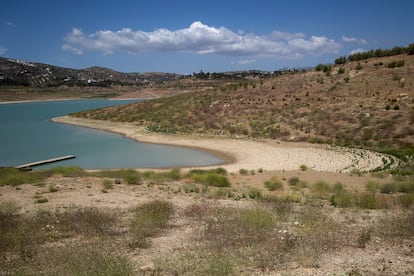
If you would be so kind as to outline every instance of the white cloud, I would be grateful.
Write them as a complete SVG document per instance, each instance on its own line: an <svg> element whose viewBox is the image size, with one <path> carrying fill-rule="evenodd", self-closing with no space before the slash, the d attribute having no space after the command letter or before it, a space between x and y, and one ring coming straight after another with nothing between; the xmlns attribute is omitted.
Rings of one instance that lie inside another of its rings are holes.
<svg viewBox="0 0 414 276"><path fill-rule="evenodd" d="M1 45L0 46L0 55L2 55L6 53L8 49L4 47Z"/></svg>
<svg viewBox="0 0 414 276"><path fill-rule="evenodd" d="M363 44L363 45L367 44L367 41L365 39L352 37L347 37L344 35L343 35L341 40L344 42L349 43L354 43Z"/></svg>
<svg viewBox="0 0 414 276"><path fill-rule="evenodd" d="M240 60L233 62L232 63L232 64L241 65L245 65L254 63L258 60L254 59L243 59L245 60Z"/></svg>
<svg viewBox="0 0 414 276"><path fill-rule="evenodd" d="M82 55L83 54L83 50L81 49L76 48L71 46L72 45L67 44L63 44L62 46L62 50L66 51L71 52L74 54L78 55Z"/></svg>
<svg viewBox="0 0 414 276"><path fill-rule="evenodd" d="M201 54L214 54L228 56L274 57L281 58L295 58L302 57L306 55L319 55L327 53L336 53L340 46L336 41L323 36L312 36L308 39L303 33L289 33L278 31L274 31L269 35L265 36L245 33L239 31L236 33L224 27L217 28L206 25L200 22L194 22L187 28L172 31L170 30L161 28L151 32L136 31L126 28L117 31L103 30L90 34L85 34L79 29L74 28L64 39L66 44L61 48L66 51L77 52L81 53L84 49L91 50L100 51L106 54L111 54L118 51L136 54L147 52L181 52Z"/></svg>
<svg viewBox="0 0 414 276"><path fill-rule="evenodd" d="M351 51L350 51L349 55L352 55L358 53L365 52L365 50L361 48L357 48L359 49L355 49Z"/></svg>

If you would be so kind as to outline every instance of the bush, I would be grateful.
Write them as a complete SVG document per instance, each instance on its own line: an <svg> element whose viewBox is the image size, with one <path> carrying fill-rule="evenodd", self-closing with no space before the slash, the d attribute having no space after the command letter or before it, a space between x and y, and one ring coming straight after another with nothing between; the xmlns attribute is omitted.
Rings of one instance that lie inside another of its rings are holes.
<svg viewBox="0 0 414 276"><path fill-rule="evenodd" d="M130 229L131 239L130 246L133 248L139 247L144 248L150 246L147 238L158 234L161 230L167 226L169 218L173 214L174 210L173 205L168 202L159 200L156 200L137 206L134 211L133 217L130 224Z"/></svg>
<svg viewBox="0 0 414 276"><path fill-rule="evenodd" d="M58 212L40 211L31 215L17 215L14 204L2 205L0 211L0 255L12 253L16 253L23 257L31 257L38 247L47 242L55 241L61 238L67 238L77 234L92 236L99 234L109 233L119 220L111 213L102 212L94 208L72 208L63 212Z"/></svg>
<svg viewBox="0 0 414 276"><path fill-rule="evenodd" d="M104 189L113 189L113 181L110 179L104 179L102 182L102 187L103 185Z"/></svg>
<svg viewBox="0 0 414 276"><path fill-rule="evenodd" d="M405 60L400 60L398 61L393 61L389 63L388 63L387 67L389 68L402 67L405 65Z"/></svg>
<svg viewBox="0 0 414 276"><path fill-rule="evenodd" d="M307 171L309 168L305 165L300 165L300 167L299 167L301 171Z"/></svg>
<svg viewBox="0 0 414 276"><path fill-rule="evenodd" d="M269 212L259 208L247 209L223 208L219 208L213 211L212 216L206 217L206 227L205 231L206 239L218 247L229 246L243 246L254 245L258 242L265 240L268 236L268 232L272 230L276 222L274 216Z"/></svg>
<svg viewBox="0 0 414 276"><path fill-rule="evenodd" d="M52 184L50 184L49 187L49 192L51 192L51 193L59 191L58 187L56 185Z"/></svg>
<svg viewBox="0 0 414 276"><path fill-rule="evenodd" d="M50 202L49 201L47 198L40 197L40 198L35 199L34 203L38 204Z"/></svg>
<svg viewBox="0 0 414 276"><path fill-rule="evenodd" d="M345 64L347 60L346 57L347 56L342 56L340 57L335 60L335 64Z"/></svg>
<svg viewBox="0 0 414 276"><path fill-rule="evenodd" d="M221 174L218 174L215 170L207 171L201 171L195 170L190 172L188 176L193 180L197 182L208 186L223 187L229 187L232 185L231 184L227 177ZM222 171L219 172L223 173Z"/></svg>
<svg viewBox="0 0 414 276"><path fill-rule="evenodd" d="M386 194L391 194L397 192L397 185L393 183L388 183L386 184L382 184L380 187L380 192Z"/></svg>
<svg viewBox="0 0 414 276"><path fill-rule="evenodd" d="M0 168L0 186L10 185L11 186L15 186L23 184L29 184L43 182L47 177L47 175L39 171L28 172L24 172L14 168Z"/></svg>
<svg viewBox="0 0 414 276"><path fill-rule="evenodd" d="M62 213L58 213L53 215L59 223L60 228L67 233L70 232L87 236L94 236L99 235L110 234L113 230L118 224L119 220L113 213L104 211L94 207L78 207L69 209Z"/></svg>
<svg viewBox="0 0 414 276"><path fill-rule="evenodd" d="M378 205L377 199L375 193L363 193L358 196L358 207L365 209L377 209Z"/></svg>
<svg viewBox="0 0 414 276"><path fill-rule="evenodd" d="M207 186L224 187L230 187L231 185L227 177L220 175L212 173L210 173L205 177L204 184L209 185Z"/></svg>
<svg viewBox="0 0 414 276"><path fill-rule="evenodd" d="M66 167L59 166L50 170L51 173L56 174L60 174L66 177L79 177L86 176L88 173L84 170L81 168L76 166L72 166Z"/></svg>
<svg viewBox="0 0 414 276"><path fill-rule="evenodd" d="M283 188L283 183L279 181L276 177L272 177L270 180L266 181L265 180L264 186L270 191L278 190Z"/></svg>
<svg viewBox="0 0 414 276"><path fill-rule="evenodd" d="M122 173L123 174L123 178L128 184L133 185L138 185L142 184L142 178L140 173L134 170L127 170Z"/></svg>
<svg viewBox="0 0 414 276"><path fill-rule="evenodd" d="M102 275L133 275L134 273L132 264L125 257L115 256L107 250L101 248L97 245L84 247L72 246L74 245L56 248L47 248L41 251L39 255L32 260L29 266L20 268L17 275Z"/></svg>
<svg viewBox="0 0 414 276"><path fill-rule="evenodd" d="M254 199L260 199L262 198L262 194L260 190L256 188L250 188L248 192L248 194L249 198Z"/></svg>
<svg viewBox="0 0 414 276"><path fill-rule="evenodd" d="M323 198L327 198L327 197L331 192L331 188L329 184L325 182L321 181L314 183L311 188L314 193L317 194L318 197Z"/></svg>
<svg viewBox="0 0 414 276"><path fill-rule="evenodd" d="M249 174L248 170L242 168L239 170L239 174L242 175L248 175Z"/></svg>
<svg viewBox="0 0 414 276"><path fill-rule="evenodd" d="M295 177L297 176L293 177L292 177L288 179L288 184L294 186L300 183L300 181L299 177Z"/></svg>
<svg viewBox="0 0 414 276"><path fill-rule="evenodd" d="M344 74L345 72L345 68L341 67L338 69L338 74Z"/></svg>

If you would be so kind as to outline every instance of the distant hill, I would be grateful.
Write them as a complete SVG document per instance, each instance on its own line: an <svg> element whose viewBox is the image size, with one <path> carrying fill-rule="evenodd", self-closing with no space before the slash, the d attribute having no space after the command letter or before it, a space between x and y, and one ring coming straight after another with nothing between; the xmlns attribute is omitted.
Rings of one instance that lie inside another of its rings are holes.
<svg viewBox="0 0 414 276"><path fill-rule="evenodd" d="M184 94L131 105L114 107L93 111L86 111L73 115L83 117L124 122L134 122L145 126L152 131L181 134L221 135L239 137L279 139L291 141L305 141L380 148L399 147L413 147L414 139L414 55L401 54L393 56L375 57L353 61L346 60L334 65L319 65L312 70L298 71L292 70L264 77L227 80L218 86L211 82L211 88L205 91ZM201 78L213 79L211 73L207 78L204 73Z"/></svg>
<svg viewBox="0 0 414 276"><path fill-rule="evenodd" d="M122 73L106 68L96 66L78 70L78 69L65 68L52 65L4 58L0 58L0 88L6 86L48 87L82 87L91 86L102 87L125 86L142 86L150 83L154 84L172 80L179 78L180 74L162 73Z"/></svg>

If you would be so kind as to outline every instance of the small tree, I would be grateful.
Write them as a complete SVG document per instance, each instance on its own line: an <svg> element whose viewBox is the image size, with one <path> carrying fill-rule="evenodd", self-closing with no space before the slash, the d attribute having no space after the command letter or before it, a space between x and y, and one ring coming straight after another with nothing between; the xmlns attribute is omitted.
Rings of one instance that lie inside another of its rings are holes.
<svg viewBox="0 0 414 276"><path fill-rule="evenodd" d="M346 56L342 56L340 57L335 60L335 64L345 64L347 59L346 60Z"/></svg>
<svg viewBox="0 0 414 276"><path fill-rule="evenodd" d="M413 43L409 45L408 45L407 49L407 53L410 55L413 55L414 53L414 43Z"/></svg>

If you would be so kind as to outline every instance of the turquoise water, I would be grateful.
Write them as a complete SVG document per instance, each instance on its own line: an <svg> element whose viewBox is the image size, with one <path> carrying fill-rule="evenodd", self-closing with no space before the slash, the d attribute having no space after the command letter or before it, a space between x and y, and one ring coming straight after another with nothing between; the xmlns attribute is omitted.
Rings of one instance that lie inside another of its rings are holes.
<svg viewBox="0 0 414 276"><path fill-rule="evenodd" d="M85 100L51 101L24 103L0 104L0 166L14 166L35 161L68 155L75 155L76 159L69 160L40 167L69 166L75 165L87 169L120 168L150 168L198 166L221 164L222 160L208 153L192 149L160 145L141 143L128 139L120 135L97 130L50 122L51 118L65 115L69 113L83 110L128 103L128 101L114 101L101 99Z"/></svg>

